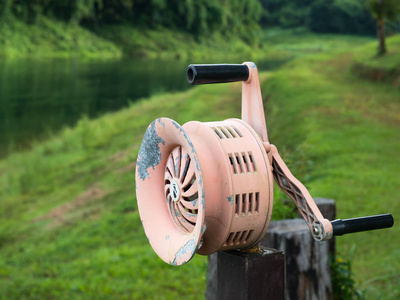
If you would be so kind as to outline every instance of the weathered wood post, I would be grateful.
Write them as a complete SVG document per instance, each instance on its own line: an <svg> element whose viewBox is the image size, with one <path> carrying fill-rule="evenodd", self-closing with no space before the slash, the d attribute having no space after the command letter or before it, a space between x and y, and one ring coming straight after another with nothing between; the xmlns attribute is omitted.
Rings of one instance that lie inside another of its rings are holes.
<svg viewBox="0 0 400 300"><path fill-rule="evenodd" d="M285 276L284 299L306 299L330 300L332 296L332 286L330 274L330 255L334 255L335 244L334 239L327 242L317 242L313 239L305 222L301 219L292 219L288 220L276 221L270 223L267 233L263 240L261 241L261 245L278 249L284 253L286 262ZM223 299L225 290L221 290L221 280L224 285L224 289L235 291L234 297L228 299L253 299L244 297L237 289L242 289L244 293L247 289L242 285L238 284L236 280L232 280L232 270L224 266L227 264L232 268L236 264L235 268L240 269L237 264L245 265L244 259L232 258L232 254L228 255L227 253L236 253L232 251L225 253L215 253L209 256L209 260L206 299L210 300ZM327 218L331 220L335 218L335 201L328 199L314 199L321 211ZM263 272L279 278L280 273L271 266L264 266ZM268 282L271 288L275 282L277 290L280 286L269 277ZM240 282L248 280L242 278L250 278L251 276L242 274ZM260 292L257 299L261 299L264 295ZM247 273L255 271L252 269L246 269Z"/></svg>
<svg viewBox="0 0 400 300"><path fill-rule="evenodd" d="M274 249L262 247L259 251L253 252L236 251L236 250L217 253L218 285L218 300L230 300L234 299L247 300L265 299L284 300L284 284L285 278L284 255L282 252Z"/></svg>
<svg viewBox="0 0 400 300"><path fill-rule="evenodd" d="M286 278L285 299L289 300L302 299L316 299L320 300L331 299L332 290L332 286L330 274L329 245L327 242L315 242L309 232L309 229L303 220L299 219L292 219L271 223L268 233L262 242L263 245L275 245L285 253L286 259Z"/></svg>

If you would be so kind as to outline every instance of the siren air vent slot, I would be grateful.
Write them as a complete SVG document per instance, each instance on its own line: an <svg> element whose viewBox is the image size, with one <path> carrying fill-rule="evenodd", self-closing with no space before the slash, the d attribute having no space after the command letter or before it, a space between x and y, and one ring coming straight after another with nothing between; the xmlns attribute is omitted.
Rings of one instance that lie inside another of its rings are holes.
<svg viewBox="0 0 400 300"><path fill-rule="evenodd" d="M242 198L241 211L242 215L246 215L248 211L247 210L247 194L242 194Z"/></svg>
<svg viewBox="0 0 400 300"><path fill-rule="evenodd" d="M231 170L233 174L237 174L252 173L256 172L256 168L253 157L251 152L242 152L240 153L229 153L228 156L229 162L231 166Z"/></svg>
<svg viewBox="0 0 400 300"><path fill-rule="evenodd" d="M243 134L235 127L233 127L234 131L238 134L239 137L243 137Z"/></svg>
<svg viewBox="0 0 400 300"><path fill-rule="evenodd" d="M216 134L220 139L224 139L237 138L243 137L243 135L236 127L228 126L219 126L217 127L211 127L211 128Z"/></svg>
<svg viewBox="0 0 400 300"><path fill-rule="evenodd" d="M259 196L259 192L256 192L255 195L255 209L254 211L258 213L259 211L259 203L260 201Z"/></svg>
<svg viewBox="0 0 400 300"><path fill-rule="evenodd" d="M244 230L246 231L231 232L228 237L225 243L224 242L224 247L229 246L238 245L242 245L247 243L250 239L254 231L255 230Z"/></svg>
<svg viewBox="0 0 400 300"><path fill-rule="evenodd" d="M250 160L250 164L252 168L252 169L255 173L257 170L255 161L251 152L248 152L249 160Z"/></svg>
<svg viewBox="0 0 400 300"><path fill-rule="evenodd" d="M238 173L238 169L235 157L234 158L233 154L228 154L229 161L231 166L231 170L233 174L237 174Z"/></svg>
<svg viewBox="0 0 400 300"><path fill-rule="evenodd" d="M219 127L219 128L226 138L234 138L234 136L232 136L232 135L226 127Z"/></svg>
<svg viewBox="0 0 400 300"><path fill-rule="evenodd" d="M259 212L259 192L255 192L255 193L240 194L236 194L234 197L234 207L235 217L244 216L250 216L254 214Z"/></svg>
<svg viewBox="0 0 400 300"><path fill-rule="evenodd" d="M224 139L224 135L223 134L218 128L212 127L212 128L216 134L220 139Z"/></svg>

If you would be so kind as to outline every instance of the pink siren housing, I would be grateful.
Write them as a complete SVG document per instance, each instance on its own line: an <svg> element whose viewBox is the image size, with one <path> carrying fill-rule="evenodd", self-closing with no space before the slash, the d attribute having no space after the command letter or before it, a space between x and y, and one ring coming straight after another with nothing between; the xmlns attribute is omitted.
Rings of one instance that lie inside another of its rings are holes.
<svg viewBox="0 0 400 300"><path fill-rule="evenodd" d="M196 252L205 256L218 251L248 247L257 244L264 235L270 220L272 209L273 178L267 156L260 138L248 124L238 119L232 119L220 122L212 122L204 123L193 121L180 126L174 121L166 118L162 118L153 122L147 130L139 154L136 172L136 182L139 211L145 231L151 245L157 254L166 262L173 265L180 265L189 261Z"/></svg>

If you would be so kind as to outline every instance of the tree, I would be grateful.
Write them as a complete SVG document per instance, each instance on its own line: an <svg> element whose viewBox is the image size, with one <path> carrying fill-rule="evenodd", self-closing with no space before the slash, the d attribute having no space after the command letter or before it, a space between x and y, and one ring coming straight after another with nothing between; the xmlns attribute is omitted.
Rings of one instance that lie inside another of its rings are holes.
<svg viewBox="0 0 400 300"><path fill-rule="evenodd" d="M384 55L387 51L385 39L385 20L395 20L400 13L400 0L367 0L367 5L372 15L376 19L377 25L377 29L378 45L379 43L378 50L378 55Z"/></svg>

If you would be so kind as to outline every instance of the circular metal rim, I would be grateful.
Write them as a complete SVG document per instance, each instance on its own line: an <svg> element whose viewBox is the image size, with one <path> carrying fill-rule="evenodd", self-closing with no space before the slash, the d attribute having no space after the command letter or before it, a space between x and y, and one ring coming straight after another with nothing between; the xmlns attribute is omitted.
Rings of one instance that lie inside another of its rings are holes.
<svg viewBox="0 0 400 300"><path fill-rule="evenodd" d="M194 255L199 247L201 247L201 239L205 229L204 219L205 207L205 203L204 188L202 174L198 157L193 145L188 135L182 127L176 122L167 118L159 118L151 123L146 131L144 138L139 151L136 169L136 193L139 212L145 232L153 249L162 260L172 265L181 265L187 263ZM198 211L197 222L192 232L183 232L176 224L168 210L164 194L164 176L165 166L169 153L177 146L182 146L186 148L188 153L195 164L195 173L201 186L198 192Z"/></svg>

